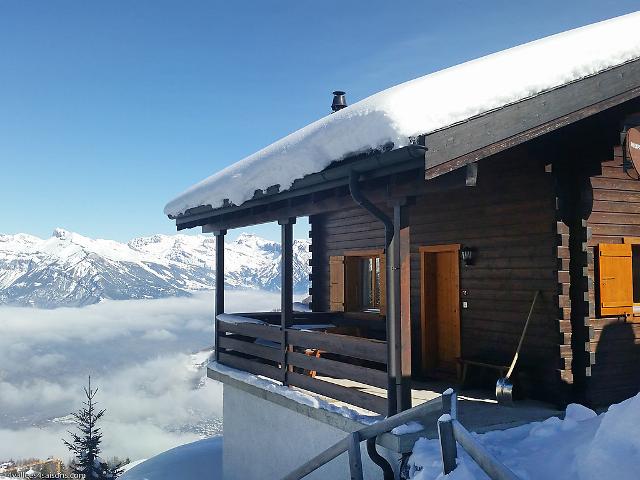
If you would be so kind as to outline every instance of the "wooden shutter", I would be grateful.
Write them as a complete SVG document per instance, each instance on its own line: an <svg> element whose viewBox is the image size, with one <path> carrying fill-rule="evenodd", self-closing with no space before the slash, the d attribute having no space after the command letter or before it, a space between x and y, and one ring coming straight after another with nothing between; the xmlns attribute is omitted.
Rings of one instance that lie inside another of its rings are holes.
<svg viewBox="0 0 640 480"><path fill-rule="evenodd" d="M633 308L632 250L630 244L598 244L598 271L600 310L601 316L632 314Z"/></svg>
<svg viewBox="0 0 640 480"><path fill-rule="evenodd" d="M380 315L386 315L387 296L386 293L386 255L383 253L379 255L380 261Z"/></svg>
<svg viewBox="0 0 640 480"><path fill-rule="evenodd" d="M344 286L344 262L345 256L330 256L330 304L330 311L345 311L344 298L345 289Z"/></svg>

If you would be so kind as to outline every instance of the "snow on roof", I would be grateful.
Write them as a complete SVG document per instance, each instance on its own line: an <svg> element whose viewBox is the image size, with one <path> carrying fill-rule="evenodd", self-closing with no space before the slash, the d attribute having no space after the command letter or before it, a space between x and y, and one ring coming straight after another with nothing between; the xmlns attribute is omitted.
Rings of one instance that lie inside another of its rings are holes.
<svg viewBox="0 0 640 480"><path fill-rule="evenodd" d="M221 207L225 198L237 206L252 198L256 190L265 190L272 185L280 185L281 191L289 188L295 180L322 170L334 161L393 142L395 148L406 146L411 137L432 132L489 111L600 72L640 57L640 11L547 37L436 72L384 90L335 113L322 118L263 149L218 172L190 188L166 205L164 213L176 217L191 208L202 206Z"/></svg>

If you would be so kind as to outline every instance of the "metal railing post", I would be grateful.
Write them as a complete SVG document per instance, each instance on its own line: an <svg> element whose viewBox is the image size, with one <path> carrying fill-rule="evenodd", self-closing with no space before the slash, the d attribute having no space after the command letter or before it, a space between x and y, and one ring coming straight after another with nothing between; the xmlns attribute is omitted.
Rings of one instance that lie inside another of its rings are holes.
<svg viewBox="0 0 640 480"><path fill-rule="evenodd" d="M443 473L446 475L453 471L456 467L457 450L456 441L453 428L453 420L449 414L443 414L438 420L438 433L440 442L441 454L443 466Z"/></svg>
<svg viewBox="0 0 640 480"><path fill-rule="evenodd" d="M363 480L363 474L361 458L360 441L361 440L359 432L356 431L350 434L348 447L348 451L350 471L350 480Z"/></svg>
<svg viewBox="0 0 640 480"><path fill-rule="evenodd" d="M453 389L449 389L442 393L442 414L449 414L453 419L457 419L457 393Z"/></svg>

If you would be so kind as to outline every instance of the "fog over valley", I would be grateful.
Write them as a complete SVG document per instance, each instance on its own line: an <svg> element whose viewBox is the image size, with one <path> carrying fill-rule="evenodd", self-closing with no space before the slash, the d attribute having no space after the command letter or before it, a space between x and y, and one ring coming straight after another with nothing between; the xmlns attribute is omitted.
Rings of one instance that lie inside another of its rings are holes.
<svg viewBox="0 0 640 480"><path fill-rule="evenodd" d="M211 353L213 341L214 294L208 290L189 297L140 300L106 301L80 308L38 309L0 306L0 458L39 457L55 456L65 459L70 455L61 440L73 428L68 415L80 407L88 374L99 389L97 400L107 411L101 425L104 433L103 450L105 455L136 459L149 457L174 446L221 432L222 402L221 385L206 379L205 365ZM227 311L240 311L250 304L253 310L272 310L280 305L279 294L259 291L231 291L226 294Z"/></svg>

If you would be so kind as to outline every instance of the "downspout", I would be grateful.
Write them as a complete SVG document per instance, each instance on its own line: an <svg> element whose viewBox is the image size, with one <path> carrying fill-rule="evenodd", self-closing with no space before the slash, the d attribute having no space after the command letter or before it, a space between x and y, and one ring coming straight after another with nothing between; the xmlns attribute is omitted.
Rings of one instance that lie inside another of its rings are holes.
<svg viewBox="0 0 640 480"><path fill-rule="evenodd" d="M385 275L387 283L386 320L387 344L387 358L388 380L387 394L389 409L386 416L391 416L397 413L396 377L399 373L396 363L394 349L396 332L393 320L395 288L393 288L393 263L392 259L387 258ZM394 225L391 219L362 194L358 181L359 173L351 170L349 176L349 191L354 201L360 206L369 212L383 223L385 230L385 253L391 253L390 245L394 235ZM377 452L375 437L367 441L367 451L372 461L382 469L385 480L394 479L392 468L388 461Z"/></svg>
<svg viewBox="0 0 640 480"><path fill-rule="evenodd" d="M393 469L387 459L380 455L376 448L376 437L372 437L367 440L366 443L367 452L373 462L381 468L383 472L383 480L395 480L395 477Z"/></svg>
<svg viewBox="0 0 640 480"><path fill-rule="evenodd" d="M359 173L351 170L349 176L349 191L354 201L360 206L368 211L377 218L384 224L385 232L385 251L389 246L393 237L394 231L394 227L393 222L390 217L389 217L364 196L360 190L358 181Z"/></svg>
<svg viewBox="0 0 640 480"><path fill-rule="evenodd" d="M394 262L390 257L393 253L393 249L389 248L393 239L394 233L394 226L393 221L367 198L361 192L358 180L359 176L358 172L352 170L349 175L349 191L354 201L360 206L377 218L383 223L385 231L385 246L384 251L387 256L386 261L386 273L385 271L387 297L386 302L387 363L388 379L387 395L389 408L387 415L391 416L397 413L396 377L399 373L394 347L396 343L396 334L394 320L394 298L396 293L393 282L393 268Z"/></svg>

